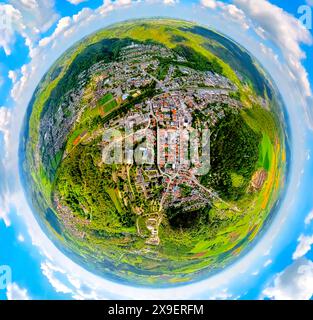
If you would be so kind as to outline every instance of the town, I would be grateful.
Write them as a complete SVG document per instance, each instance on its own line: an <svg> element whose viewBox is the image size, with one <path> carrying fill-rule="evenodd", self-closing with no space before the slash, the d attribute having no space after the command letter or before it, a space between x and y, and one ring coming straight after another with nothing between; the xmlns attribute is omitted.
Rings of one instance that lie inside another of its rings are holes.
<svg viewBox="0 0 313 320"><path fill-rule="evenodd" d="M226 108L232 108L234 112L242 107L239 101L230 96L230 92L234 92L238 89L226 78L208 71L202 72L178 64L185 61L183 57L175 56L167 49L156 46L133 45L123 49L121 55L121 62L99 67L104 67L105 72L98 80L98 98L112 92L115 98L125 100L131 95L134 99L140 96L145 87L155 83L155 94L135 104L126 114L109 121L105 126L108 130L114 129L113 139L104 139L102 144L103 150L103 160L105 164L108 156L112 156L112 150L119 163L131 166L135 165L139 166L135 178L137 190L148 200L155 200L155 190L162 186L162 190L158 195L159 209L150 211L146 218L146 227L151 233L151 237L147 240L148 244L159 245L158 228L161 222L163 210L169 207L186 211L199 209L212 204L217 195L214 191L204 188L196 177L208 173L210 164L209 134L203 134L224 117ZM164 56L178 62L169 65L163 80L158 78L158 69L161 63L155 56L160 54L164 60ZM195 111L201 115L201 121L196 122ZM129 197L125 193L122 197Z"/></svg>
<svg viewBox="0 0 313 320"><path fill-rule="evenodd" d="M240 99L236 98L237 87L226 77L209 71L198 70L189 65L187 60L174 51L159 45L133 43L126 47L122 48L116 60L108 63L101 61L94 64L89 70L80 73L78 84L66 94L56 114L50 115L48 111L43 117L40 130L44 131L39 146L43 152L43 162L57 162L56 158L66 158L77 145L90 142L99 137L103 137L101 144L103 165L112 164L112 153L117 166L117 175L129 180L129 185L125 185L119 192L121 199L129 199L135 212L151 234L145 242L149 245L156 245L160 243L158 229L166 209L190 211L213 205L215 199L221 200L216 192L204 187L199 180L200 176L208 173L210 166L210 129L223 119L226 111L238 112L242 107ZM86 120L90 121L98 116L102 121L101 127L91 133L87 127L75 139L72 146L63 152L69 133ZM141 223L137 223L138 235L142 234ZM133 188L141 195L139 204Z"/></svg>

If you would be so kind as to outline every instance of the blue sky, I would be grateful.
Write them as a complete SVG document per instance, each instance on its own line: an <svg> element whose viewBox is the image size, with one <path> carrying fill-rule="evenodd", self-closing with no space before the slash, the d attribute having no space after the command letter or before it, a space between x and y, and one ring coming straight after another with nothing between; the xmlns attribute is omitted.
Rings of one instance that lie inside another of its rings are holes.
<svg viewBox="0 0 313 320"><path fill-rule="evenodd" d="M0 265L9 265L12 270L12 284L5 290L0 290L0 299L79 299L110 298L171 298L174 293L177 298L230 299L310 299L313 294L313 222L313 193L310 188L313 174L312 148L313 144L311 109L313 74L313 64L312 60L313 52L311 31L300 27L297 23L299 6L313 3L305 0L284 1L280 0L233 0L217 2L213 0L193 1L158 1L147 3L134 4L127 1L116 1L88 0L75 5L66 0L48 0L24 1L30 6L23 6L19 0L0 1L0 16L3 11L8 15L15 13L12 26L0 34L0 239ZM156 15L177 17L194 20L222 31L240 43L256 56L273 77L284 99L291 123L292 141L292 165L286 198L281 205L281 209L265 236L257 243L251 251L233 266L213 277L202 282L189 286L187 291L183 288L158 290L125 287L99 278L78 266L60 253L42 232L28 207L19 182L17 151L20 128L27 104L38 82L49 67L66 48L84 36L115 21L150 15Z"/></svg>

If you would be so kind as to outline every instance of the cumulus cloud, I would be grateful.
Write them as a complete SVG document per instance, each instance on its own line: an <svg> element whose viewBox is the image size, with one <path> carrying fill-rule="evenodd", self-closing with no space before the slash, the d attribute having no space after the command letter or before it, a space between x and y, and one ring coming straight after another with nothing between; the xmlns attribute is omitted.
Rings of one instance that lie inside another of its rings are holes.
<svg viewBox="0 0 313 320"><path fill-rule="evenodd" d="M26 289L21 288L17 283L11 283L13 284L9 284L7 288L7 293L6 293L8 301L9 300L30 300L30 298Z"/></svg>
<svg viewBox="0 0 313 320"><path fill-rule="evenodd" d="M4 137L5 148L6 146L7 148L9 141L9 137L10 133L9 132L9 128L11 116L11 112L8 108L2 107L0 107L0 133L2 133Z"/></svg>
<svg viewBox="0 0 313 320"><path fill-rule="evenodd" d="M309 225L313 220L313 209L307 216L305 219L305 225Z"/></svg>
<svg viewBox="0 0 313 320"><path fill-rule="evenodd" d="M216 0L201 0L201 3L202 5L211 9L213 9L217 8L218 4Z"/></svg>
<svg viewBox="0 0 313 320"><path fill-rule="evenodd" d="M7 55L11 55L11 47L15 42L15 33L19 33L26 38L28 38L25 32L26 26L24 25L22 16L20 11L15 8L9 4L4 4L0 3L0 20L1 18L0 25L0 48L1 46Z"/></svg>
<svg viewBox="0 0 313 320"><path fill-rule="evenodd" d="M306 236L302 234L298 239L298 243L299 242L295 252L293 254L293 259L295 260L304 256L311 250L311 246L313 245L313 236Z"/></svg>
<svg viewBox="0 0 313 320"><path fill-rule="evenodd" d="M249 29L249 25L246 20L247 20L244 11L240 9L236 6L233 4L227 4L223 2L214 0L201 0L201 5L210 9L216 10L216 9L220 10L222 16L226 19L231 20L234 22L238 23L239 26L245 30Z"/></svg>
<svg viewBox="0 0 313 320"><path fill-rule="evenodd" d="M38 71L39 65L33 61L33 62L29 64L23 65L20 71L20 76L16 81L16 79L11 91L11 97L17 102L22 96L29 87L33 87L34 90L38 80L36 76L36 72ZM27 96L24 100L23 98L24 103L27 103L30 98L30 94L27 100ZM32 83L28 82L31 78L34 82ZM39 62L39 56L37 57L38 61L36 62ZM43 59L42 61L44 61L44 56Z"/></svg>
<svg viewBox="0 0 313 320"><path fill-rule="evenodd" d="M56 28L51 36L47 37L44 38L39 41L39 46L45 46L49 44L52 40L56 38L71 25L72 21L73 20L69 17L62 17L58 22Z"/></svg>
<svg viewBox="0 0 313 320"><path fill-rule="evenodd" d="M8 156L8 152L10 133L10 128L11 112L8 108L0 107L0 134L2 134L4 138L4 157L3 154L0 158L0 218L4 221L6 226L10 226L11 223L9 217L9 206L7 198L9 191L7 180L6 168L6 164Z"/></svg>
<svg viewBox="0 0 313 320"><path fill-rule="evenodd" d="M232 4L228 5L226 5L223 7L224 15L225 18L230 18L235 21L245 30L249 29L249 25L247 22L247 20L244 11L240 9L236 6Z"/></svg>
<svg viewBox="0 0 313 320"><path fill-rule="evenodd" d="M18 78L18 73L16 71L10 70L8 73L8 77L12 82L13 86L15 84Z"/></svg>
<svg viewBox="0 0 313 320"><path fill-rule="evenodd" d="M41 33L46 32L58 18L58 14L54 10L54 0L43 0L39 2L36 0L25 0L21 1L17 0L10 0L8 4L0 3L0 47L2 47L7 55L11 55L12 47L16 40L16 34L21 35L25 40L25 44L30 48L34 47L34 43L38 38Z"/></svg>
<svg viewBox="0 0 313 320"><path fill-rule="evenodd" d="M66 272L65 271L58 267L54 265L51 262L47 261L41 264L41 269L43 273L47 278L50 283L58 293L70 293L73 291L57 278L57 274L63 274Z"/></svg>
<svg viewBox="0 0 313 320"><path fill-rule="evenodd" d="M279 66L280 66L279 62L279 58L278 54L274 52L272 48L268 47L261 42L260 42L259 46L264 55L268 57L270 61L276 62L278 67Z"/></svg>
<svg viewBox="0 0 313 320"><path fill-rule="evenodd" d="M7 200L10 191L7 179L7 166L9 155L9 142L11 135L11 110L4 107L0 107L0 132L3 136L4 144L4 154L1 155L0 160L0 217L4 222L6 226L10 226L11 222L9 216L10 206Z"/></svg>
<svg viewBox="0 0 313 320"><path fill-rule="evenodd" d="M313 262L304 258L297 260L282 272L277 275L274 280L273 285L265 289L263 292L264 297L277 300L308 300L312 298L313 292Z"/></svg>
<svg viewBox="0 0 313 320"><path fill-rule="evenodd" d="M9 194L5 167L3 159L0 159L0 219L2 219L7 227L11 225L11 222L9 218L9 206L8 202Z"/></svg>
<svg viewBox="0 0 313 320"><path fill-rule="evenodd" d="M23 21L26 27L32 32L36 34L42 33L47 31L53 24L57 20L59 16L55 11L55 0L22 0L24 1L16 0L8 0L16 9L20 11L23 18Z"/></svg>
<svg viewBox="0 0 313 320"><path fill-rule="evenodd" d="M176 289L164 289L160 290L135 288L130 286L125 286L98 278L94 275L86 273L83 275L77 266L72 263L71 271L70 273L68 265L63 269L50 260L46 260L41 266L43 273L57 292L70 295L73 299L80 300L118 299L127 299L131 298L140 299L166 299L170 298L175 294L176 299L187 299L197 294L197 293L201 295L202 285L189 286L189 290L176 291ZM233 298L233 295L227 289L224 289L213 291L206 290L206 298L213 300L224 300Z"/></svg>

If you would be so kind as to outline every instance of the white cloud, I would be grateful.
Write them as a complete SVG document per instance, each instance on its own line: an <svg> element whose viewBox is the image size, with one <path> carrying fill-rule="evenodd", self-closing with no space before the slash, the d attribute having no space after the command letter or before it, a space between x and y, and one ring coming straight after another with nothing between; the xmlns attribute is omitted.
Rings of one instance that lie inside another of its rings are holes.
<svg viewBox="0 0 313 320"><path fill-rule="evenodd" d="M57 278L57 274L59 273L63 274L66 272L64 271L58 267L57 267L47 260L46 262L42 263L41 265L41 269L43 273L47 278L50 283L56 291L56 292L61 293L70 293L73 291L63 283Z"/></svg>
<svg viewBox="0 0 313 320"><path fill-rule="evenodd" d="M201 0L201 5L210 9L215 10L217 9L221 11L223 18L230 20L237 23L245 30L249 29L249 26L246 21L246 17L244 12L236 6L232 4L227 4L223 2L214 0Z"/></svg>
<svg viewBox="0 0 313 320"><path fill-rule="evenodd" d="M236 6L232 4L228 5L225 5L221 8L223 8L223 14L226 19L231 19L234 21L235 21L245 30L249 29L249 25L247 22L247 20L244 11L240 9Z"/></svg>
<svg viewBox="0 0 313 320"><path fill-rule="evenodd" d="M166 5L174 5L180 2L178 1L180 0L163 0L163 3Z"/></svg>
<svg viewBox="0 0 313 320"><path fill-rule="evenodd" d="M266 46L264 43L260 42L260 44L259 45L261 50L264 54L266 56L272 61L277 63L278 67L279 65L279 56L274 52L272 48Z"/></svg>
<svg viewBox="0 0 313 320"><path fill-rule="evenodd" d="M0 134L1 132L4 136L4 139L5 147L7 147L9 142L9 136L10 134L9 129L11 116L11 112L8 108L2 107L0 107Z"/></svg>
<svg viewBox="0 0 313 320"><path fill-rule="evenodd" d="M31 64L23 65L20 72L21 76L20 77L14 84L11 91L11 95L14 100L17 101L19 100L27 88L27 85L35 87L35 82L40 80L36 79L35 75L39 65L38 65L34 63L29 63ZM34 83L33 84L29 83L29 79L33 79ZM38 62L40 61L38 56ZM26 102L27 104L27 100L25 98ZM42 61L44 61L44 56L43 59ZM30 95L29 98L30 100Z"/></svg>
<svg viewBox="0 0 313 320"><path fill-rule="evenodd" d="M17 239L18 239L19 242L24 242L25 240L24 236L21 234L19 234Z"/></svg>
<svg viewBox="0 0 313 320"><path fill-rule="evenodd" d="M10 70L8 73L8 77L12 82L13 86L16 82L18 77L18 73L16 71Z"/></svg>
<svg viewBox="0 0 313 320"><path fill-rule="evenodd" d="M36 10L38 8L38 4L36 0L20 0L21 4L25 7L32 10Z"/></svg>
<svg viewBox="0 0 313 320"><path fill-rule="evenodd" d="M24 1L16 0L8 0L16 9L20 11L23 18L23 21L27 28L34 33L38 34L47 31L53 24L57 20L59 16L55 11L54 4L55 6L55 0L22 0Z"/></svg>
<svg viewBox="0 0 313 320"><path fill-rule="evenodd" d="M7 177L5 171L5 167L3 162L1 158L0 160L0 219L4 221L5 224L8 228L11 224L11 222L9 217L10 211L9 203L8 199L10 198L8 188Z"/></svg>
<svg viewBox="0 0 313 320"><path fill-rule="evenodd" d="M9 191L8 188L6 168L6 162L9 154L8 149L9 147L10 129L11 112L8 108L0 107L0 134L2 134L4 138L4 157L3 154L0 158L0 214L0 218L4 221L6 226L10 226L11 223L9 217L9 207L7 199Z"/></svg>
<svg viewBox="0 0 313 320"><path fill-rule="evenodd" d="M293 259L295 260L304 256L311 250L311 247L313 243L313 236L306 236L302 234L298 239L298 243L299 242L295 252L293 254Z"/></svg>
<svg viewBox="0 0 313 320"><path fill-rule="evenodd" d="M84 2L87 2L89 0L66 0L72 4L77 5Z"/></svg>
<svg viewBox="0 0 313 320"><path fill-rule="evenodd" d="M273 285L267 288L263 291L263 295L268 298L278 300L308 300L312 297L313 293L313 262L303 258L296 261L282 272L277 275L274 280Z"/></svg>
<svg viewBox="0 0 313 320"><path fill-rule="evenodd" d="M1 19L0 24L0 47L2 47L7 55L11 54L11 49L16 40L16 34L21 35L24 39L27 46L31 49L41 33L46 32L58 18L58 14L54 10L54 0L42 0L38 2L35 0L25 0L21 1L17 0L10 0L8 4L0 3L0 15Z"/></svg>
<svg viewBox="0 0 313 320"><path fill-rule="evenodd" d="M50 45L54 47L61 42L60 41L68 42L67 38L68 39L73 39L75 35L79 36L80 28L85 27L86 23L91 25L98 20L100 21L103 16L106 16L108 12L112 11L117 8L122 7L127 7L131 4L131 0L119 0L114 2L107 0L105 0L102 6L101 6L95 11L88 8L84 8L79 12L71 17L67 16L61 18L58 22L56 27L54 31L51 35L40 40L39 44L39 48L31 53L32 58L40 53L40 48ZM54 42L57 38L58 43Z"/></svg>
<svg viewBox="0 0 313 320"><path fill-rule="evenodd" d="M7 293L6 293L8 301L9 300L30 300L30 298L26 289L20 288L18 284L14 283L10 284L9 284L7 288Z"/></svg>
<svg viewBox="0 0 313 320"><path fill-rule="evenodd" d="M56 28L51 36L44 38L39 41L39 46L45 46L49 44L52 40L56 38L69 27L72 23L72 19L69 17L64 17L59 20Z"/></svg>
<svg viewBox="0 0 313 320"><path fill-rule="evenodd" d="M25 33L26 26L23 24L21 12L9 4L4 4L0 3L0 16L1 20L0 31L0 47L2 47L7 55L11 55L11 47L15 42L15 32L22 34L25 38L27 37Z"/></svg>
<svg viewBox="0 0 313 320"><path fill-rule="evenodd" d="M201 3L202 5L211 9L213 9L217 8L218 5L216 0L201 0Z"/></svg>
<svg viewBox="0 0 313 320"><path fill-rule="evenodd" d="M270 259L268 259L264 264L264 266L265 268L272 264L272 260Z"/></svg>
<svg viewBox="0 0 313 320"><path fill-rule="evenodd" d="M305 219L305 225L309 225L313 220L313 209L307 216Z"/></svg>
<svg viewBox="0 0 313 320"><path fill-rule="evenodd" d="M9 192L9 188L7 180L6 163L9 157L9 153L8 148L9 150L10 128L11 112L8 108L0 107L0 134L3 134L4 142L4 157L2 153L0 160L0 213L0 217L4 222L6 226L10 226L11 222L9 218L10 206L7 199Z"/></svg>

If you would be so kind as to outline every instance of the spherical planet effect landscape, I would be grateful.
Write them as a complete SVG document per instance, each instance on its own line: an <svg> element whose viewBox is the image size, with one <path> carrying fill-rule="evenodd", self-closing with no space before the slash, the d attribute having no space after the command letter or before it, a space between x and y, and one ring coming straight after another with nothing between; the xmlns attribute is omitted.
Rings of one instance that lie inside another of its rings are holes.
<svg viewBox="0 0 313 320"><path fill-rule="evenodd" d="M154 286L173 286L201 280L225 268L250 249L271 221L276 211L285 185L287 170L286 126L283 105L278 92L270 77L257 61L241 46L220 33L186 21L163 19L144 19L112 25L85 38L64 53L53 65L38 85L28 108L23 135L21 164L23 183L35 215L43 230L62 252L87 269L108 279L133 285Z"/></svg>

